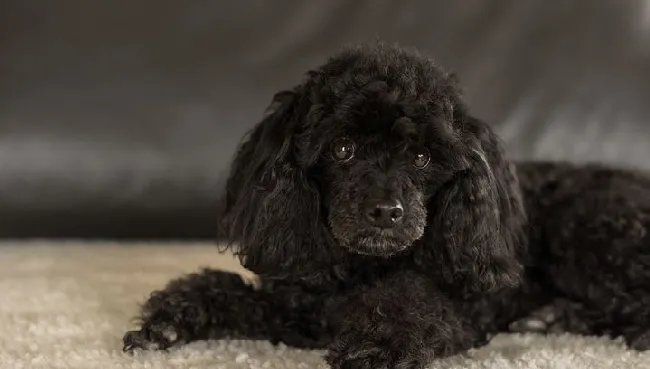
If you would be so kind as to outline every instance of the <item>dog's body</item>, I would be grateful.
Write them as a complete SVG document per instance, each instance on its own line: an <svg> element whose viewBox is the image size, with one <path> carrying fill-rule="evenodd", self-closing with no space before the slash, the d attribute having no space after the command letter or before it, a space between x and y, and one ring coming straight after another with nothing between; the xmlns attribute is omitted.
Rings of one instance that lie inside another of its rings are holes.
<svg viewBox="0 0 650 369"><path fill-rule="evenodd" d="M521 287L487 295L485 307L480 305L474 312L489 326L488 331L514 331L569 332L581 334L624 336L631 346L638 349L649 349L650 304L650 177L641 173L594 164L582 165L546 162L517 163L517 171L529 219L527 264L524 281Z"/></svg>
<svg viewBox="0 0 650 369"><path fill-rule="evenodd" d="M328 348L327 361L335 368L420 368L433 358L446 356L485 344L491 334L502 331L566 331L583 334L623 336L634 349L650 348L650 177L631 171L595 165L578 166L565 163L510 163L491 127L468 114L452 79L424 57L391 47L379 45L346 50L310 75L306 83L276 95L269 113L243 144L234 161L225 202L224 227L246 267L262 276L259 290L248 285L235 275L209 270L171 282L165 289L154 293L142 309L142 328L124 335L125 347L161 348L198 339L233 337L270 340L300 347Z"/></svg>

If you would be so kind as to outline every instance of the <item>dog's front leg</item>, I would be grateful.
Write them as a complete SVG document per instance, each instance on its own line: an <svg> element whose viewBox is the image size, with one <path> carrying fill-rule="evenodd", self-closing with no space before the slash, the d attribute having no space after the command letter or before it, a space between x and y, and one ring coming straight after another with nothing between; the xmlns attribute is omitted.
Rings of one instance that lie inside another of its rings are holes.
<svg viewBox="0 0 650 369"><path fill-rule="evenodd" d="M288 281L262 281L259 289L245 282L239 275L217 270L206 269L201 272L188 275L170 282L164 289L154 292L142 307L140 315L141 327L137 330L127 332L123 337L125 351L136 349L164 349L184 343L198 340L232 338L269 340L273 342L283 342L291 346L322 348L330 342L327 326L321 316L322 304L321 295L305 289L302 285Z"/></svg>
<svg viewBox="0 0 650 369"><path fill-rule="evenodd" d="M391 368L422 368L435 358L449 356L470 349L478 339L467 320L457 315L453 303L440 292L430 280L423 276L410 272L401 272L390 277L344 301L339 308L344 310L341 320L337 324L337 333L325 358L332 368L386 369Z"/></svg>

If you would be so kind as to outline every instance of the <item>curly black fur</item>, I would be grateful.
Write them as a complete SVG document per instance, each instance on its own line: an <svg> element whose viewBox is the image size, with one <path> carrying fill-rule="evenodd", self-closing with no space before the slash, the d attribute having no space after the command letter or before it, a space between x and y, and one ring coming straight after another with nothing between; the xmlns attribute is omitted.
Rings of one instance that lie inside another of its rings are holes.
<svg viewBox="0 0 650 369"><path fill-rule="evenodd" d="M503 331L568 331L573 333L624 336L631 348L648 349L650 341L650 178L639 173L597 165L540 162L512 164L491 127L468 113L453 77L416 52L379 44L346 49L317 70L309 72L305 82L291 90L277 93L267 114L244 141L234 161L227 188L223 226L244 266L262 276L261 290L256 290L234 275L208 270L172 282L164 289L153 294L142 310L142 328L125 334L125 347L163 348L198 339L236 337L269 340L302 347L329 348L325 359L335 368L420 368L431 360L484 344L492 333Z"/></svg>

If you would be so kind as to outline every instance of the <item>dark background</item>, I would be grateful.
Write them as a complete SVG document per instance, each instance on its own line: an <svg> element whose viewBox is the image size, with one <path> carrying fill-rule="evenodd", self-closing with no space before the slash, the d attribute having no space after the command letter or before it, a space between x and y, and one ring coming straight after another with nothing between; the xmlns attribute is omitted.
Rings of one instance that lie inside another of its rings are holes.
<svg viewBox="0 0 650 369"><path fill-rule="evenodd" d="M514 157L600 161L650 170L650 0L595 0L573 1L526 0L400 1L374 0L269 1L53 0L1 0L0 5L0 237L187 238L215 238L216 202L238 140L259 118L274 91L296 84L307 69L318 65L347 42L380 39L416 47L459 75L468 101L475 114L493 123L511 148Z"/></svg>

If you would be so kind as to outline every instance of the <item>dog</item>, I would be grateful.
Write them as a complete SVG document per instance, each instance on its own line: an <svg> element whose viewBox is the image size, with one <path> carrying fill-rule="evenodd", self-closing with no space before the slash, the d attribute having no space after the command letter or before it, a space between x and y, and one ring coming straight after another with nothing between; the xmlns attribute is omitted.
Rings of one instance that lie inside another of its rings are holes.
<svg viewBox="0 0 650 369"><path fill-rule="evenodd" d="M164 349L194 340L236 338L265 340L297 347L326 349L325 359L332 368L422 368L433 360L485 345L496 332L568 332L587 335L622 336L631 348L644 351L650 347L650 177L640 172L595 163L578 165L565 162L516 162L508 157L505 147L491 126L471 114L463 101L456 78L414 50L380 43L347 47L318 68L308 72L302 84L276 94L261 122L244 138L234 158L224 198L222 228L243 265L258 275L262 283L255 288L234 274L207 269L170 282L164 289L154 292L141 308L139 329L124 334L124 349Z"/></svg>

